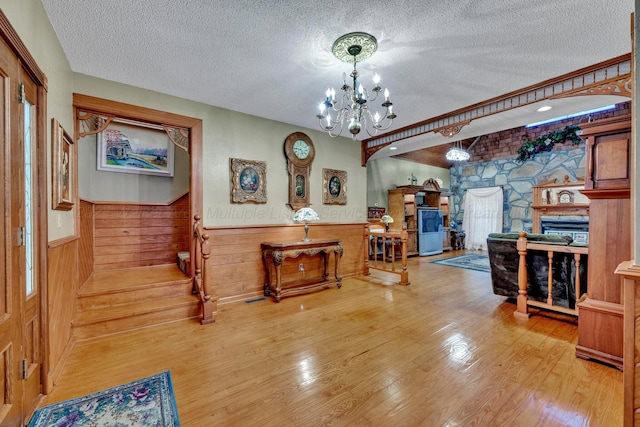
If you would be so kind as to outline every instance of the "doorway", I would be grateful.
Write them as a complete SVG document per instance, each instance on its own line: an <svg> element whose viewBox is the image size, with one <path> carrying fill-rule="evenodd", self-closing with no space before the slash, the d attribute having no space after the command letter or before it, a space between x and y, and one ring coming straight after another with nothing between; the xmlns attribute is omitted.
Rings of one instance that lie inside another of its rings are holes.
<svg viewBox="0 0 640 427"><path fill-rule="evenodd" d="M1 270L2 286L0 290L0 381L0 426L19 426L24 424L27 415L32 413L42 393L42 356L47 351L44 347L42 306L45 296L47 226L46 221L46 150L45 146L46 92L46 79L33 60L13 29L2 14L0 21L0 32L4 35L0 39L0 121L2 128L0 139L3 157L0 167L4 182L0 204L6 218L1 233L3 241Z"/></svg>

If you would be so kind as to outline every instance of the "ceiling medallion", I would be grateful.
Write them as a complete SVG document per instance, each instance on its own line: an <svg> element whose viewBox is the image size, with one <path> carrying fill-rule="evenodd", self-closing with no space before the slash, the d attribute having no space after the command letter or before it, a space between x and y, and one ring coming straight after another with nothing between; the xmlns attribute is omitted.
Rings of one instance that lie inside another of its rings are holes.
<svg viewBox="0 0 640 427"><path fill-rule="evenodd" d="M350 63L357 62L361 62L372 56L377 51L377 41L375 37L369 34L360 32L353 32L339 37L334 43L332 47L332 53L339 61Z"/></svg>

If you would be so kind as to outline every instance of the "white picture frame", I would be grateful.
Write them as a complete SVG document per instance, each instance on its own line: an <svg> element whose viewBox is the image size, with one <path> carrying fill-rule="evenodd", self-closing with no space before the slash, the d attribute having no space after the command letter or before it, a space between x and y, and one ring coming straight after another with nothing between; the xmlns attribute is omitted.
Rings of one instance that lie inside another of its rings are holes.
<svg viewBox="0 0 640 427"><path fill-rule="evenodd" d="M174 177L174 166L175 146L161 126L122 120L113 120L106 129L97 135L97 170L101 171L170 177Z"/></svg>

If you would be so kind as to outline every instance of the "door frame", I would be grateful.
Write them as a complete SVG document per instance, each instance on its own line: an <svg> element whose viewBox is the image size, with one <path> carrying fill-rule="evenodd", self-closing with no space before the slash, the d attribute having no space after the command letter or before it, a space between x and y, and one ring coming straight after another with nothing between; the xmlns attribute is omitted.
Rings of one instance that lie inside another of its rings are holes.
<svg viewBox="0 0 640 427"><path fill-rule="evenodd" d="M36 190L36 194L33 212L35 218L34 225L39 230L34 246L36 253L37 265L36 288L40 298L39 305L39 334L41 362L41 393L45 392L44 387L49 369L49 362L46 356L49 352L48 329L47 300L47 287L48 267L47 258L48 236L47 167L47 98L48 84L46 75L39 67L2 10L0 10L0 35L20 61L21 71L27 73L37 86L36 123L35 175L34 186Z"/></svg>
<svg viewBox="0 0 640 427"><path fill-rule="evenodd" d="M185 129L189 134L189 145L188 149L190 169L189 183L190 219L192 230L195 215L202 215L203 196L202 191L202 159L203 123L201 119L181 115L92 96L74 93L73 97L74 119L74 140L77 146L80 134L81 122L78 111L87 112L99 115L111 116L118 118ZM190 238L190 254L195 254L195 239ZM77 210L75 220L77 236L79 233L79 210ZM190 259L191 265L189 270L192 278L195 270L193 255Z"/></svg>

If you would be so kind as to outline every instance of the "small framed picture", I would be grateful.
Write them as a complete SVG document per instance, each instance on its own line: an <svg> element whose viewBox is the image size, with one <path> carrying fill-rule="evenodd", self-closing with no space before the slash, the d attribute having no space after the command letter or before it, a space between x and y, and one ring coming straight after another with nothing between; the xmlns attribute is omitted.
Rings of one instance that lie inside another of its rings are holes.
<svg viewBox="0 0 640 427"><path fill-rule="evenodd" d="M266 182L266 162L241 159L235 158L230 158L231 180L231 199L232 203L246 203L250 202L257 203L267 203Z"/></svg>
<svg viewBox="0 0 640 427"><path fill-rule="evenodd" d="M323 203L328 204L345 205L347 202L347 172L345 171L323 168Z"/></svg>
<svg viewBox="0 0 640 427"><path fill-rule="evenodd" d="M63 128L57 120L53 117L52 122L52 206L53 210L72 210L74 203L74 177L75 179L73 140Z"/></svg>
<svg viewBox="0 0 640 427"><path fill-rule="evenodd" d="M368 219L378 219L382 218L385 214L386 212L386 208L382 207L368 207Z"/></svg>

